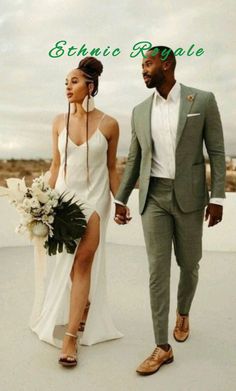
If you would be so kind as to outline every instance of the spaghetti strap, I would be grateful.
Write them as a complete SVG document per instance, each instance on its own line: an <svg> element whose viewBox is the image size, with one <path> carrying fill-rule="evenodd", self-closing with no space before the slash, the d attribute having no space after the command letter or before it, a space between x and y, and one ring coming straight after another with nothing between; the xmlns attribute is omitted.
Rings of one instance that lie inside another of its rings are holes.
<svg viewBox="0 0 236 391"><path fill-rule="evenodd" d="M104 112L98 124L97 128L99 128L101 124L101 123L104 118L106 114Z"/></svg>

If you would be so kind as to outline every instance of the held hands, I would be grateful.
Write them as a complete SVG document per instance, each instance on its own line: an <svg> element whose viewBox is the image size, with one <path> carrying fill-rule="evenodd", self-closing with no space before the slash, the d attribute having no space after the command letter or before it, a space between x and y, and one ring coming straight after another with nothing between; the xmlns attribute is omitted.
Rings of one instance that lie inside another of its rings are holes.
<svg viewBox="0 0 236 391"><path fill-rule="evenodd" d="M115 204L116 209L115 210L115 214L114 221L119 225L123 225L128 223L132 218L131 216L130 218L130 211L128 207L119 204Z"/></svg>
<svg viewBox="0 0 236 391"><path fill-rule="evenodd" d="M205 217L205 221L207 221L208 219L209 218L208 226L209 227L213 226L220 222L222 220L223 212L223 208L222 206L217 204L209 203L206 209ZM210 219L209 217L210 216Z"/></svg>

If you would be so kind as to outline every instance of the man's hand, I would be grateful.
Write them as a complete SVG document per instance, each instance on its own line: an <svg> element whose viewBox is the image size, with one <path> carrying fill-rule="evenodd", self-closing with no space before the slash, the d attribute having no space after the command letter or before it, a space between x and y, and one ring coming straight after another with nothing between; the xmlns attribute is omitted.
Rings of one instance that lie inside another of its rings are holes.
<svg viewBox="0 0 236 391"><path fill-rule="evenodd" d="M223 208L222 206L217 204L209 203L206 209L205 217L205 221L207 221L208 219L209 218L208 226L209 227L213 226L220 222L222 220L223 212ZM210 216L210 219L209 217Z"/></svg>
<svg viewBox="0 0 236 391"><path fill-rule="evenodd" d="M115 204L116 206L114 221L118 224L121 225L127 224L132 218L131 216L130 218L130 211L128 207L119 204Z"/></svg>

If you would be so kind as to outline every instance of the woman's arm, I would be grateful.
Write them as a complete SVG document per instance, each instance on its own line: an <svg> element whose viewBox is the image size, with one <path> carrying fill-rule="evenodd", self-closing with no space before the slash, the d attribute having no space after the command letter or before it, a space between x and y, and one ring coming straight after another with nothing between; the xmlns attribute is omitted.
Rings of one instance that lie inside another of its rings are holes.
<svg viewBox="0 0 236 391"><path fill-rule="evenodd" d="M49 180L49 184L52 189L53 187L54 189L57 178L59 170L60 164L60 153L58 149L58 135L59 135L58 131L59 127L59 123L61 119L61 115L57 115L59 116L56 116L53 122L52 129L52 155L53 153L52 161L51 165L49 170L50 170L51 175Z"/></svg>
<svg viewBox="0 0 236 391"><path fill-rule="evenodd" d="M119 127L118 122L114 119L110 117L109 119L108 126L109 131L108 142L107 161L107 165L109 173L109 177L110 189L114 197L117 192L120 184L120 182L119 177L116 170L116 158L117 148L119 136Z"/></svg>

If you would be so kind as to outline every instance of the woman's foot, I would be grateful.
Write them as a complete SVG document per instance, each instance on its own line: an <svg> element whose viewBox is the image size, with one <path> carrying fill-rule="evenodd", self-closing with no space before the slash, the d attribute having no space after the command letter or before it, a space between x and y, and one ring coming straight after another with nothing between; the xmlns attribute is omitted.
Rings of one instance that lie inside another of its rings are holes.
<svg viewBox="0 0 236 391"><path fill-rule="evenodd" d="M77 340L78 336L70 333L66 331L63 341L63 346L59 356L58 362L62 365L65 366L76 366L77 364Z"/></svg>

